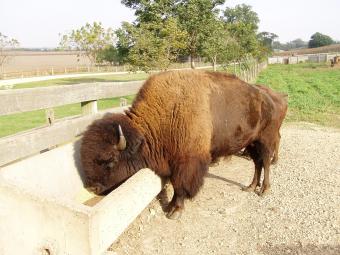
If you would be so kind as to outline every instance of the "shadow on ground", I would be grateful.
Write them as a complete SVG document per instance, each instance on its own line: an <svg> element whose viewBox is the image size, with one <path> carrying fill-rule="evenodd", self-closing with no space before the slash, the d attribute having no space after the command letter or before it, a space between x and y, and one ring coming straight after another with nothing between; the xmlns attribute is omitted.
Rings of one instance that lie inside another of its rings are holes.
<svg viewBox="0 0 340 255"><path fill-rule="evenodd" d="M240 183L236 182L232 180L227 179L223 177L210 173L207 173L206 177L208 178L212 178L216 179L221 180L228 183L229 186L234 185L240 187L241 189L245 187L245 186Z"/></svg>

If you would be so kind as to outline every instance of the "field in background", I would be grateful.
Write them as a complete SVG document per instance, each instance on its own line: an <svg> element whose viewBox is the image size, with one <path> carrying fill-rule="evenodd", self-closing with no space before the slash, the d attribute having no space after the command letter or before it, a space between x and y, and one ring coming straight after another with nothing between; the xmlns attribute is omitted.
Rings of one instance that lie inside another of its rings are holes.
<svg viewBox="0 0 340 255"><path fill-rule="evenodd" d="M128 74L123 74L105 75L97 76L95 75L87 77L71 78L56 79L43 81L31 82L18 84L13 86L13 89L31 88L40 87L54 86L61 85L70 85L82 83L103 82L108 82L112 81L117 82L123 81L142 80L146 79L149 75L150 74L145 73L130 73Z"/></svg>
<svg viewBox="0 0 340 255"><path fill-rule="evenodd" d="M267 69L262 72L257 79L257 83L265 84L274 89L280 91L287 93L289 96L289 109L287 119L289 121L303 121L312 122L324 125L337 127L340 128L340 69L331 68L326 64L306 64L286 65L269 65Z"/></svg>
<svg viewBox="0 0 340 255"><path fill-rule="evenodd" d="M80 52L72 51L6 51L6 55L11 56L5 64L4 67L4 71L0 70L0 79L6 80L7 79L22 78L54 75L61 74L89 73L116 72L124 72L129 70L129 66L117 66L105 65L91 66L89 59L85 56L80 54ZM190 68L190 62L179 63L173 63L168 69L179 68ZM203 62L198 58L196 63L196 67L209 66L212 64Z"/></svg>
<svg viewBox="0 0 340 255"><path fill-rule="evenodd" d="M277 52L273 54L276 56L288 56L297 55L310 54L325 53L340 52L340 44L335 44L333 45L326 46L315 48L310 48L298 49L282 52Z"/></svg>

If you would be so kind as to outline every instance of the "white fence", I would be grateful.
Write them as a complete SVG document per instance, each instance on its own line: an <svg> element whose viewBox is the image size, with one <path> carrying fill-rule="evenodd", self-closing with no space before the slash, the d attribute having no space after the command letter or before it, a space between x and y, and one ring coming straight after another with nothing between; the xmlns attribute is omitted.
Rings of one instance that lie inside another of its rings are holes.
<svg viewBox="0 0 340 255"><path fill-rule="evenodd" d="M340 53L321 53L317 54L307 54L303 55L287 56L279 56L269 57L268 60L268 64L294 64L307 62L314 63L322 63L330 61L330 59L334 58L336 56L340 56Z"/></svg>

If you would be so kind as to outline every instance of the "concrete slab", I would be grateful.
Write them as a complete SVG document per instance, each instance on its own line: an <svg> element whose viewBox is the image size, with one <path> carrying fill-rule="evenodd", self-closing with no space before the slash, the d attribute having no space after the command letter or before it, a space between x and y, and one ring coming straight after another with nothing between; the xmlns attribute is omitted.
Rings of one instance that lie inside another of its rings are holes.
<svg viewBox="0 0 340 255"><path fill-rule="evenodd" d="M64 255L68 254L95 255L103 254L106 250L160 191L162 187L161 180L149 169L142 169L129 179L125 183L105 197L96 197L84 190L79 171L79 141L56 148L47 152L4 167L0 171L0 254L13 255L23 254L28 255Z"/></svg>

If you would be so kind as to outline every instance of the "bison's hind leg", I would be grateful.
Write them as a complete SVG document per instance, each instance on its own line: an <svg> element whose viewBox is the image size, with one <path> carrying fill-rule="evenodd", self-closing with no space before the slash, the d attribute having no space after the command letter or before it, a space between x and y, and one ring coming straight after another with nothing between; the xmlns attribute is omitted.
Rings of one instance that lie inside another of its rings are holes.
<svg viewBox="0 0 340 255"><path fill-rule="evenodd" d="M281 137L279 132L275 142L275 148L273 157L271 161L271 165L272 163L273 165L277 163L278 161L278 155L279 151L280 141Z"/></svg>
<svg viewBox="0 0 340 255"><path fill-rule="evenodd" d="M271 161L271 158L274 152L273 146L269 146L265 143L263 142L257 141L247 147L246 149L249 153L254 162L255 166L255 171L252 183L247 187L242 190L247 191L255 191L255 190L257 186L262 186L259 193L260 197L265 195L269 192L270 188L269 173ZM264 178L262 184L263 185L260 184L262 168L264 168Z"/></svg>
<svg viewBox="0 0 340 255"><path fill-rule="evenodd" d="M253 192L255 191L257 186L261 186L260 182L262 169L263 165L263 161L261 155L261 144L258 142L254 142L246 147L245 152L250 156L253 161L255 165L255 170L252 182L249 186L243 188L242 190L248 192Z"/></svg>
<svg viewBox="0 0 340 255"><path fill-rule="evenodd" d="M203 160L198 158L192 157L188 157L190 158L182 159L174 164L172 171L172 175L170 179L174 189L174 195L169 205L169 209L167 217L171 219L178 219L181 215L184 208L184 198L193 198L198 192L200 188L203 184L203 179L208 169L209 160Z"/></svg>

